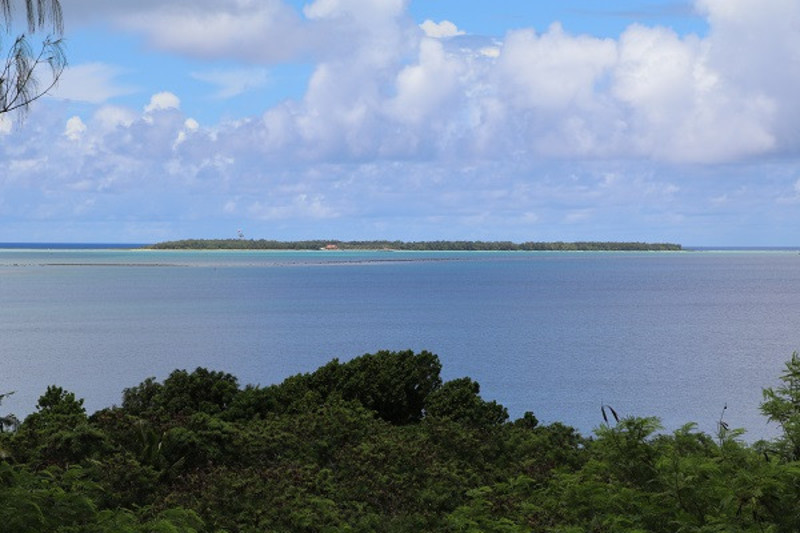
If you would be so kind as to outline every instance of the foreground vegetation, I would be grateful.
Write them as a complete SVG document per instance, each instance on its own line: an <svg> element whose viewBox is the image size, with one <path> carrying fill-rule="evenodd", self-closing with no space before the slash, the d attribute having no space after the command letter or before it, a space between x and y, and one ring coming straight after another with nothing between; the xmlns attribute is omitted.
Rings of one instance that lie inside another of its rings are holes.
<svg viewBox="0 0 800 533"><path fill-rule="evenodd" d="M188 239L184 240L162 242L148 246L149 249L185 249L208 250L242 249L247 250L379 250L414 251L678 251L682 249L681 245L668 243L616 242L535 242L514 243L509 241L422 241L414 242L392 241L355 241L321 240L291 241L228 239Z"/></svg>
<svg viewBox="0 0 800 533"><path fill-rule="evenodd" d="M800 530L800 360L795 354L786 365L782 388L764 390L763 413L784 430L776 441L747 444L721 420L718 435L709 436L688 425L671 434L661 434L655 418L621 418L608 406L601 406L602 422L590 439L562 424L539 425L531 412L511 422L504 407L480 397L478 384L467 377L442 383L439 358L428 352L380 352L341 363L335 360L312 373L293 376L274 387L240 387L234 375L199 368L192 372L177 370L161 383L151 379L124 391L122 404L87 416L80 399L58 387L49 387L30 416L13 429L13 416L0 421L9 430L0 434L0 530L19 532L202 532L327 531L562 532L795 532Z"/></svg>

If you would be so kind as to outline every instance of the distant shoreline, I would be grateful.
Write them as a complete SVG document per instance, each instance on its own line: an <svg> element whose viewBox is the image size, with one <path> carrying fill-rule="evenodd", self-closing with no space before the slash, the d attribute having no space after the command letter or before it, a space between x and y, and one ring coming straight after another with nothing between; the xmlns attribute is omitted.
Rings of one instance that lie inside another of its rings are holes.
<svg viewBox="0 0 800 533"><path fill-rule="evenodd" d="M105 250L126 252L165 250L226 251L258 250L269 251L317 251L333 244L332 250L343 251L414 251L425 252L448 251L670 251L693 252L800 252L800 245L788 246L708 246L661 243L580 241L576 242L539 242L511 243L507 241L419 241L411 242L389 241L340 241L334 240L290 241L221 239L188 239L155 243L39 242L0 242L0 250L19 252L25 251L40 252L99 251Z"/></svg>
<svg viewBox="0 0 800 533"><path fill-rule="evenodd" d="M260 250L347 251L505 251L683 251L681 244L665 243L580 241L576 242L531 242L515 243L508 241L415 241L411 242L397 241L355 241L321 240L291 241L231 239L184 239L186 240L167 241L145 246L144 249L165 250Z"/></svg>

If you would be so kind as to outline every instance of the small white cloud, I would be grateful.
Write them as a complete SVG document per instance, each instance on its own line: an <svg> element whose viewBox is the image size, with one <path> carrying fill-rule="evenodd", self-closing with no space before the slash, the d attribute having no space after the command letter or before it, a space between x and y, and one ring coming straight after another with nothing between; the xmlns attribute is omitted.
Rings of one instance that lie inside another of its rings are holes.
<svg viewBox="0 0 800 533"><path fill-rule="evenodd" d="M99 104L116 97L130 94L137 92L135 88L120 83L115 79L126 71L118 67L98 62L92 62L68 67L61 76L58 84L49 95L61 99Z"/></svg>
<svg viewBox="0 0 800 533"><path fill-rule="evenodd" d="M428 37L435 38L447 38L465 34L465 32L458 29L455 24L447 20L442 21L438 24L427 18L423 23L419 25Z"/></svg>
<svg viewBox="0 0 800 533"><path fill-rule="evenodd" d="M390 18L398 16L405 10L406 0L315 0L314 2L306 5L303 9L304 15L310 19L336 18L346 16L356 16L364 21Z"/></svg>
<svg viewBox="0 0 800 533"><path fill-rule="evenodd" d="M157 110L180 109L180 99L175 94L165 91L154 94L151 98L150 103L143 109L149 113Z"/></svg>
<svg viewBox="0 0 800 533"><path fill-rule="evenodd" d="M184 127L179 131L175 141L173 144L173 149L176 149L179 145L185 141L190 133L196 132L199 128L199 124L194 118L189 118L184 121Z"/></svg>
<svg viewBox="0 0 800 533"><path fill-rule="evenodd" d="M249 69L217 70L206 72L198 72L192 73L192 77L198 80L217 86L218 89L214 96L215 98L226 99L234 97L250 91L258 89L266 86L269 80L267 69L261 68L251 68Z"/></svg>
<svg viewBox="0 0 800 533"><path fill-rule="evenodd" d="M480 55L491 58L497 58L500 56L501 52L499 47L484 47L479 50Z"/></svg>
<svg viewBox="0 0 800 533"><path fill-rule="evenodd" d="M728 203L730 199L728 194L727 193L711 198L711 200L710 201L712 205L719 206L724 205Z"/></svg>
<svg viewBox="0 0 800 533"><path fill-rule="evenodd" d="M238 211L238 206L235 200L229 200L224 204L223 208L223 212L227 214L236 214Z"/></svg>
<svg viewBox="0 0 800 533"><path fill-rule="evenodd" d="M116 106L102 106L93 116L93 123L97 123L103 130L112 130L119 126L128 126L136 120L137 116L134 112L128 109Z"/></svg>
<svg viewBox="0 0 800 533"><path fill-rule="evenodd" d="M79 116L74 116L67 120L65 129L64 134L67 138L73 141L76 141L80 139L82 135L87 129L86 125Z"/></svg>

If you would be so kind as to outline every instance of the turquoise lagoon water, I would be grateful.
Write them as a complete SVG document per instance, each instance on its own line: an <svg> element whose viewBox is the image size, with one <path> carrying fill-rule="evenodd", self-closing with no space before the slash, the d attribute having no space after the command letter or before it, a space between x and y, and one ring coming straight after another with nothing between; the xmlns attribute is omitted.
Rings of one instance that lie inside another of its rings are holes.
<svg viewBox="0 0 800 533"><path fill-rule="evenodd" d="M152 376L162 380L172 369L204 367L234 373L242 383L269 385L298 372L309 372L333 358L347 359L376 350L427 349L441 356L445 380L468 375L480 383L483 397L503 403L515 418L530 410L543 422L562 421L588 434L601 423L600 404L607 403L622 415L659 416L669 431L691 421L712 433L725 404L728 425L747 428L750 440L775 434L758 411L762 387L775 385L785 360L800 347L800 255L795 251L698 251L670 253L492 252L281 252L250 251L149 251L101 248L73 249L63 247L0 249L0 391L16 391L0 409L22 416L31 412L47 384L58 384L84 398L89 412L120 402L122 390Z"/></svg>

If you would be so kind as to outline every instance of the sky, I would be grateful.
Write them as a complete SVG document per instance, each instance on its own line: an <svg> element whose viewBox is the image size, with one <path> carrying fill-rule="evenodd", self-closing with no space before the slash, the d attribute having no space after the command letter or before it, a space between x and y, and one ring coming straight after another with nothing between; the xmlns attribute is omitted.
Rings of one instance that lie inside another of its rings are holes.
<svg viewBox="0 0 800 533"><path fill-rule="evenodd" d="M187 238L236 238L238 231L254 239L598 241L674 242L689 246L800 246L800 3L795 0L598 1L582 0L144 0L62 0L68 67L54 92L33 104L26 115L0 114L0 242L151 242ZM13 31L0 38L1 48L13 37Z"/></svg>

